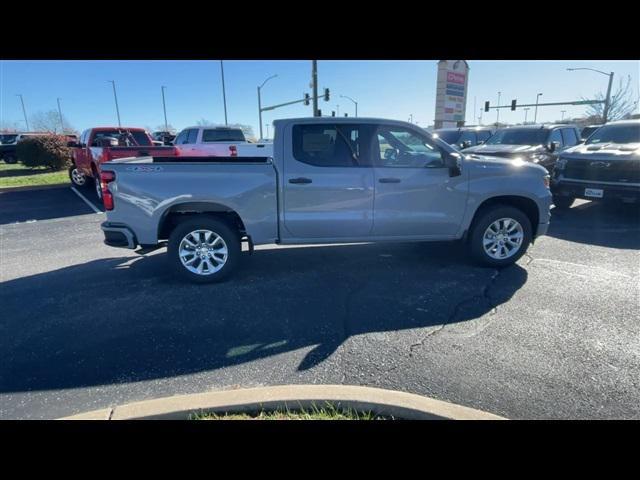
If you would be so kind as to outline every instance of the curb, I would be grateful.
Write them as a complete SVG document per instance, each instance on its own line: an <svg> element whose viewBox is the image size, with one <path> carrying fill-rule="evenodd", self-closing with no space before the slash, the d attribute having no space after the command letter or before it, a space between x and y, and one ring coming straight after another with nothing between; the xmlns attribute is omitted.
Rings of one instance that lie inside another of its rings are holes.
<svg viewBox="0 0 640 480"><path fill-rule="evenodd" d="M0 187L0 193L3 193L13 191L23 191L40 190L44 190L60 188L68 187L72 186L70 182L54 184L49 185L29 186L4 187Z"/></svg>
<svg viewBox="0 0 640 480"><path fill-rule="evenodd" d="M125 420L160 419L185 420L193 413L220 412L248 412L262 409L289 408L307 408L329 402L339 407L371 412L375 414L410 420L507 420L503 417L471 408L410 393L360 386L328 385L284 385L278 386L220 391L188 395L180 395L122 405L93 411L62 418L59 420Z"/></svg>

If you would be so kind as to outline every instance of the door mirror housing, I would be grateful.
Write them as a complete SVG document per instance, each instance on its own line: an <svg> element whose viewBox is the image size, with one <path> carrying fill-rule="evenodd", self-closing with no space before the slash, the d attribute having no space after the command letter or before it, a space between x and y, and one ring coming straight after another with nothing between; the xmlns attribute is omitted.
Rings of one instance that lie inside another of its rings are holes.
<svg viewBox="0 0 640 480"><path fill-rule="evenodd" d="M445 159L445 164L449 171L449 176L453 177L461 175L461 167L463 155L456 153L447 153Z"/></svg>
<svg viewBox="0 0 640 480"><path fill-rule="evenodd" d="M466 140L462 142L460 146L461 146L462 149L468 148L472 146L472 142L470 140Z"/></svg>
<svg viewBox="0 0 640 480"><path fill-rule="evenodd" d="M559 149L560 145L560 142L554 141L549 144L548 149L550 152L554 152Z"/></svg>

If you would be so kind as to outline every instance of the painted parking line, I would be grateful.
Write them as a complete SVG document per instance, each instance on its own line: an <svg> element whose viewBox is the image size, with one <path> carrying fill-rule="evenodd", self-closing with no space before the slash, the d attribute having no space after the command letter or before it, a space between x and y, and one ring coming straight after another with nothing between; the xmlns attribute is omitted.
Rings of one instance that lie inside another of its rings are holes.
<svg viewBox="0 0 640 480"><path fill-rule="evenodd" d="M89 207L93 209L96 214L101 214L105 213L101 211L91 202L74 187L71 187L71 190L83 200Z"/></svg>

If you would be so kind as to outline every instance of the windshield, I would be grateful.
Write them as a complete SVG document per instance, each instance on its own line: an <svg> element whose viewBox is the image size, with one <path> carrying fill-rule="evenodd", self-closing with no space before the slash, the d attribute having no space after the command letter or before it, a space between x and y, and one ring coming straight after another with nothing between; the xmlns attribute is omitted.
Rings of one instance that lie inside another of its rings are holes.
<svg viewBox="0 0 640 480"><path fill-rule="evenodd" d="M6 134L2 134L4 135L0 135L0 143L3 144L8 144L16 142L17 134L12 134L8 135Z"/></svg>
<svg viewBox="0 0 640 480"><path fill-rule="evenodd" d="M434 132L434 136L436 136L445 142L449 144L456 144L461 135L462 131L454 130L452 131L438 131Z"/></svg>
<svg viewBox="0 0 640 480"><path fill-rule="evenodd" d="M245 137L241 129L205 129L203 132L202 142L245 142Z"/></svg>
<svg viewBox="0 0 640 480"><path fill-rule="evenodd" d="M601 126L592 126L590 127L586 127L582 130L581 135L582 139L586 139L587 138Z"/></svg>
<svg viewBox="0 0 640 480"><path fill-rule="evenodd" d="M123 129L122 130L104 131L96 132L93 142L93 146L97 146L98 140L103 137L113 137L118 139L118 146L151 146L153 145L144 131L134 131Z"/></svg>
<svg viewBox="0 0 640 480"><path fill-rule="evenodd" d="M485 142L487 144L523 145L537 145L545 143L550 130L526 128L521 129L513 128L515 129L504 129L498 131Z"/></svg>
<svg viewBox="0 0 640 480"><path fill-rule="evenodd" d="M622 144L631 143L640 143L640 124L623 124L617 125L613 124L611 125L607 125L600 128L590 136L586 143L587 144L616 143Z"/></svg>

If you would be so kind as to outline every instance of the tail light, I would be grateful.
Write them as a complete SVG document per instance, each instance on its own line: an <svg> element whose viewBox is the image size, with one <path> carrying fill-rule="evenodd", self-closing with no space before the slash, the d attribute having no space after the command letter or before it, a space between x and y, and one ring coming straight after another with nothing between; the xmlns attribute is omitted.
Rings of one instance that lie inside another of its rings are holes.
<svg viewBox="0 0 640 480"><path fill-rule="evenodd" d="M116 177L115 172L111 171L102 171L100 174L100 183L105 210L109 211L114 209L114 201L112 192L108 188L108 184L114 181Z"/></svg>
<svg viewBox="0 0 640 480"><path fill-rule="evenodd" d="M229 145L230 156L234 157L237 156L237 147L235 145L231 145L230 147Z"/></svg>

